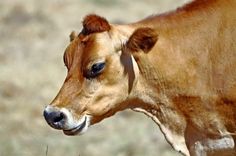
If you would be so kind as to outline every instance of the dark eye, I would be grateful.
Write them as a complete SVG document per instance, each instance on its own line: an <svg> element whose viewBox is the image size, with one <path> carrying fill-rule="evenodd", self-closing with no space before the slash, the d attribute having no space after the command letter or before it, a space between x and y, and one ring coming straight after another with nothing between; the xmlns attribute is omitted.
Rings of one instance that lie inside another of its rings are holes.
<svg viewBox="0 0 236 156"><path fill-rule="evenodd" d="M98 62L100 63L96 63L92 65L92 66L86 75L87 78L94 78L100 74L101 74L101 73L103 70L105 66L105 62Z"/></svg>

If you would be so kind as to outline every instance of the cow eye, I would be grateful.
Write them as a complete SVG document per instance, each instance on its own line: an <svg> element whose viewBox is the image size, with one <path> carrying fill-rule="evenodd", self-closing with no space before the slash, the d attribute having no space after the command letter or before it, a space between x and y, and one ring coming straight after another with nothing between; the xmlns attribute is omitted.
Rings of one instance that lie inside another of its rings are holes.
<svg viewBox="0 0 236 156"><path fill-rule="evenodd" d="M92 65L86 76L88 78L94 78L100 74L101 74L101 73L103 70L105 66L105 62L98 62L100 63L96 63Z"/></svg>

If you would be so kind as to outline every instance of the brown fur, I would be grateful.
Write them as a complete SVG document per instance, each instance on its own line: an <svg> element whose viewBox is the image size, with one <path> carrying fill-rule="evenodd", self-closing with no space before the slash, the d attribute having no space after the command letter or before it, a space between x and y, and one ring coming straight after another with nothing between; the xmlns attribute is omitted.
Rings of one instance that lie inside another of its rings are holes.
<svg viewBox="0 0 236 156"><path fill-rule="evenodd" d="M79 35L74 31L72 31L69 37L70 37L70 41L72 41Z"/></svg>
<svg viewBox="0 0 236 156"><path fill-rule="evenodd" d="M97 15L93 14L89 14L91 15L87 15L84 19L82 23L83 25L83 27L82 34L87 35L89 34L101 32L108 31L110 30L110 26L106 19Z"/></svg>
<svg viewBox="0 0 236 156"><path fill-rule="evenodd" d="M136 52L141 50L146 53L150 51L153 47L158 39L158 36L154 29L148 28L138 28L132 35L127 43L127 48L129 48L131 52Z"/></svg>
<svg viewBox="0 0 236 156"><path fill-rule="evenodd" d="M94 124L120 111L130 108L144 113L151 117L158 125L169 143L177 150L186 155L198 156L202 154L219 155L218 151L228 152L235 156L236 110L236 71L236 47L235 40L236 32L235 28L236 22L236 0L196 0L191 3L174 11L164 14L150 17L132 24L122 25L109 24L106 19L95 15L87 15L83 22L83 29L79 36L74 38L66 50L64 59L68 70L68 75L58 95L51 104L56 109L64 108L70 110L67 112L74 112L73 117L76 121L86 114L92 116L90 123ZM106 64L101 74L93 79L84 78L84 71L91 70L91 66L102 61Z"/></svg>

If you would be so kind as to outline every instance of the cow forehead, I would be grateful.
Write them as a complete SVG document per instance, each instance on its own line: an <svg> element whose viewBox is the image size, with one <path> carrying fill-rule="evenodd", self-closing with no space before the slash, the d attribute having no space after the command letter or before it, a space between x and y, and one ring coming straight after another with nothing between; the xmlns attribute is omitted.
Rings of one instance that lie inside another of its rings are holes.
<svg viewBox="0 0 236 156"><path fill-rule="evenodd" d="M83 59L87 59L92 57L93 58L99 57L103 57L112 53L113 51L114 53L114 48L112 40L107 32L104 32L100 33L95 33L90 36L90 39L88 39L88 42L85 42L83 50Z"/></svg>
<svg viewBox="0 0 236 156"><path fill-rule="evenodd" d="M108 33L109 32L104 32L100 33L97 33L91 34L82 38L79 36L74 39L65 50L64 59L73 64L86 64L89 62L111 54L115 51L112 40Z"/></svg>
<svg viewBox="0 0 236 156"><path fill-rule="evenodd" d="M94 43L97 47L99 51L104 49L107 50L109 49L110 50L114 48L113 43L112 45L112 40L109 34L107 33L109 32L101 32L103 33L98 33L94 34L93 39L93 45Z"/></svg>

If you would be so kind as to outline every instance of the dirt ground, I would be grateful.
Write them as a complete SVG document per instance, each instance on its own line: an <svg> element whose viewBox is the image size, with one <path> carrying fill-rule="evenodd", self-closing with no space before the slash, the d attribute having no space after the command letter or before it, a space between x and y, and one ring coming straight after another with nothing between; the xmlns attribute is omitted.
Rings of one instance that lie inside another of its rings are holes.
<svg viewBox="0 0 236 156"><path fill-rule="evenodd" d="M63 82L66 74L66 69L63 64L62 59L64 49L69 42L69 35L72 30L81 31L81 19L88 13L95 13L105 17L111 22L121 22L126 23L136 21L150 15L170 10L182 5L186 0L138 0L134 1L120 0L24 0L1 0L0 3L0 107L0 156L97 156L174 156L181 155L176 152L167 144L159 130L152 120L141 114L135 113L129 110L118 114L90 128L87 133L81 136L70 137L66 136L60 131L55 130L49 127L44 120L42 113L45 106L54 98Z"/></svg>

